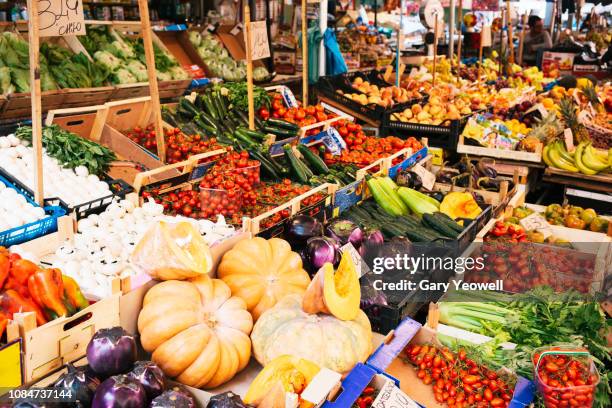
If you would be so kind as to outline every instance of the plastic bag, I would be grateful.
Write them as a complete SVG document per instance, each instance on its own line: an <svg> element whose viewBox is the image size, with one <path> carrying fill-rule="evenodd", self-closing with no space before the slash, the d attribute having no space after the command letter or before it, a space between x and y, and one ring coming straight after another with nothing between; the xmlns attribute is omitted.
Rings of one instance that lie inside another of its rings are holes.
<svg viewBox="0 0 612 408"><path fill-rule="evenodd" d="M155 279L162 280L181 280L196 277L210 272L212 265L212 256L209 248L197 229L189 222L170 223L163 221L157 221L145 234L136 246L130 259L131 263L145 272Z"/></svg>

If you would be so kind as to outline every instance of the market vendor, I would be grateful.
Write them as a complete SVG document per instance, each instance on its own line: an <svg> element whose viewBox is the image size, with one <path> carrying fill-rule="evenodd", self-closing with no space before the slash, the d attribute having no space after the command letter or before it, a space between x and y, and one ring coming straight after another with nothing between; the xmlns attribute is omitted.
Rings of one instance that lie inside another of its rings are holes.
<svg viewBox="0 0 612 408"><path fill-rule="evenodd" d="M550 34L544 29L543 20L537 16L533 15L529 17L528 24L530 28L524 40L524 51L523 58L526 65L535 65L539 51L545 49L552 47L552 42Z"/></svg>

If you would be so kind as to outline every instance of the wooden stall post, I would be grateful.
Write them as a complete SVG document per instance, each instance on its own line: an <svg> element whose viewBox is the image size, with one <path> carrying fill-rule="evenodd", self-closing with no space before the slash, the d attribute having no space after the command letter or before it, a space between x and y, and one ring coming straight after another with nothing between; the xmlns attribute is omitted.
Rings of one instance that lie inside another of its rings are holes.
<svg viewBox="0 0 612 408"><path fill-rule="evenodd" d="M154 52L152 42L152 35L148 5L147 0L138 0L139 12L141 20L142 34L150 92L157 146L157 154L162 162L166 162L166 148L165 143L164 130L162 125L161 110L159 98L159 93L156 72Z"/></svg>
<svg viewBox="0 0 612 408"><path fill-rule="evenodd" d="M526 32L526 28L528 19L528 15L525 13L522 17L522 24L521 31L519 39L518 58L518 65L522 65L523 61L524 41L525 36Z"/></svg>
<svg viewBox="0 0 612 408"><path fill-rule="evenodd" d="M301 7L302 43L302 72L303 92L302 99L303 105L305 108L308 104L308 53L307 22L307 0L301 0Z"/></svg>
<svg viewBox="0 0 612 408"><path fill-rule="evenodd" d="M436 76L436 72L437 52L438 40L438 36L439 22L438 15L436 12L435 16L434 31L434 42L433 46L434 46L433 52L432 85L435 89Z"/></svg>
<svg viewBox="0 0 612 408"><path fill-rule="evenodd" d="M35 200L42 208L44 199L42 161L42 123L41 92L39 58L39 35L38 0L27 0L27 5L29 13L28 25L29 55L30 85L31 91L32 147L33 145L35 165L34 188Z"/></svg>
<svg viewBox="0 0 612 408"><path fill-rule="evenodd" d="M251 40L252 33L251 30L251 19L250 8L247 1L245 2L244 11L244 16L246 39L247 78L248 111L249 117L249 126L250 130L255 130L255 123L254 119L255 115L254 102L253 75L253 64Z"/></svg>
<svg viewBox="0 0 612 408"><path fill-rule="evenodd" d="M509 62L514 64L515 60L514 55L513 32L510 4L510 0L506 0L507 10L507 22L508 42Z"/></svg>
<svg viewBox="0 0 612 408"><path fill-rule="evenodd" d="M463 35L462 34L462 22L463 24L462 17L462 11L463 1L459 0L458 13L458 18L457 18L459 25L459 29L458 31L459 35L457 47L458 68L460 68L461 64L462 39Z"/></svg>

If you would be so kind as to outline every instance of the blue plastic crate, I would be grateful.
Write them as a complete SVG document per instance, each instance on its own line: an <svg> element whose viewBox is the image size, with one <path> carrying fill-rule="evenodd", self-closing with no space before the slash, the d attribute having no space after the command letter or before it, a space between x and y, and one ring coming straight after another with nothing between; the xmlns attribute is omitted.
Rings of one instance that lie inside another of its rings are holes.
<svg viewBox="0 0 612 408"><path fill-rule="evenodd" d="M48 216L40 220L14 228L0 232L0 246L8 247L29 241L57 231L57 222L58 218L63 216L67 213L63 208L56 206L48 206L43 208ZM0 175L0 181L4 183L7 188L12 188L25 197L28 203L36 207L40 207L26 195L21 193L10 181Z"/></svg>

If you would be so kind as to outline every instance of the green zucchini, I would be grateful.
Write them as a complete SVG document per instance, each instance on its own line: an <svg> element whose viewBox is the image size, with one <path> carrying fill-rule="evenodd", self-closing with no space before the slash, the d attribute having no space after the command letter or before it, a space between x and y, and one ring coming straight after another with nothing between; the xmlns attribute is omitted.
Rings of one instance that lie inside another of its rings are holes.
<svg viewBox="0 0 612 408"><path fill-rule="evenodd" d="M299 126L293 123L280 119L273 118L269 118L266 122L265 124L270 126L273 127L285 129L290 130L292 130L297 133L300 129Z"/></svg>
<svg viewBox="0 0 612 408"><path fill-rule="evenodd" d="M283 146L284 153L290 166L291 172L299 183L303 184L307 184L309 178L304 170L300 164L299 161L292 150L292 148L288 143Z"/></svg>
<svg viewBox="0 0 612 408"><path fill-rule="evenodd" d="M408 214L409 210L408 206L404 203L398 194L396 190L398 186L388 177L376 178L379 184L385 191L389 197L396 205L402 209L403 214Z"/></svg>
<svg viewBox="0 0 612 408"><path fill-rule="evenodd" d="M314 153L306 146L300 143L297 148L307 162L316 174L329 174L329 169L320 157Z"/></svg>
<svg viewBox="0 0 612 408"><path fill-rule="evenodd" d="M264 125L262 129L263 131L267 133L271 133L277 136L284 138L289 138L297 136L297 132L290 130L273 127L272 127L268 125Z"/></svg>
<svg viewBox="0 0 612 408"><path fill-rule="evenodd" d="M270 179L275 180L280 180L281 176L273 164L264 157L260 152L255 149L252 149L248 151L252 157L257 160L261 163L261 168L262 172L268 175Z"/></svg>
<svg viewBox="0 0 612 408"><path fill-rule="evenodd" d="M218 115L218 113L215 108L210 96L211 95L203 95L203 100L206 112L215 120L220 120L220 118Z"/></svg>
<svg viewBox="0 0 612 408"><path fill-rule="evenodd" d="M459 232L453 229L448 226L443 222L442 222L436 217L431 214L425 213L423 216L423 222L435 230L446 236L454 239L458 237Z"/></svg>
<svg viewBox="0 0 612 408"><path fill-rule="evenodd" d="M446 214L441 212L436 212L432 214L435 217L440 221L444 223L449 227L453 229L458 232L462 232L465 228L459 224L454 220Z"/></svg>
<svg viewBox="0 0 612 408"><path fill-rule="evenodd" d="M258 141L263 142L267 140L267 136L264 134L260 132L251 130L247 128L243 127L238 127L237 129L251 138Z"/></svg>

